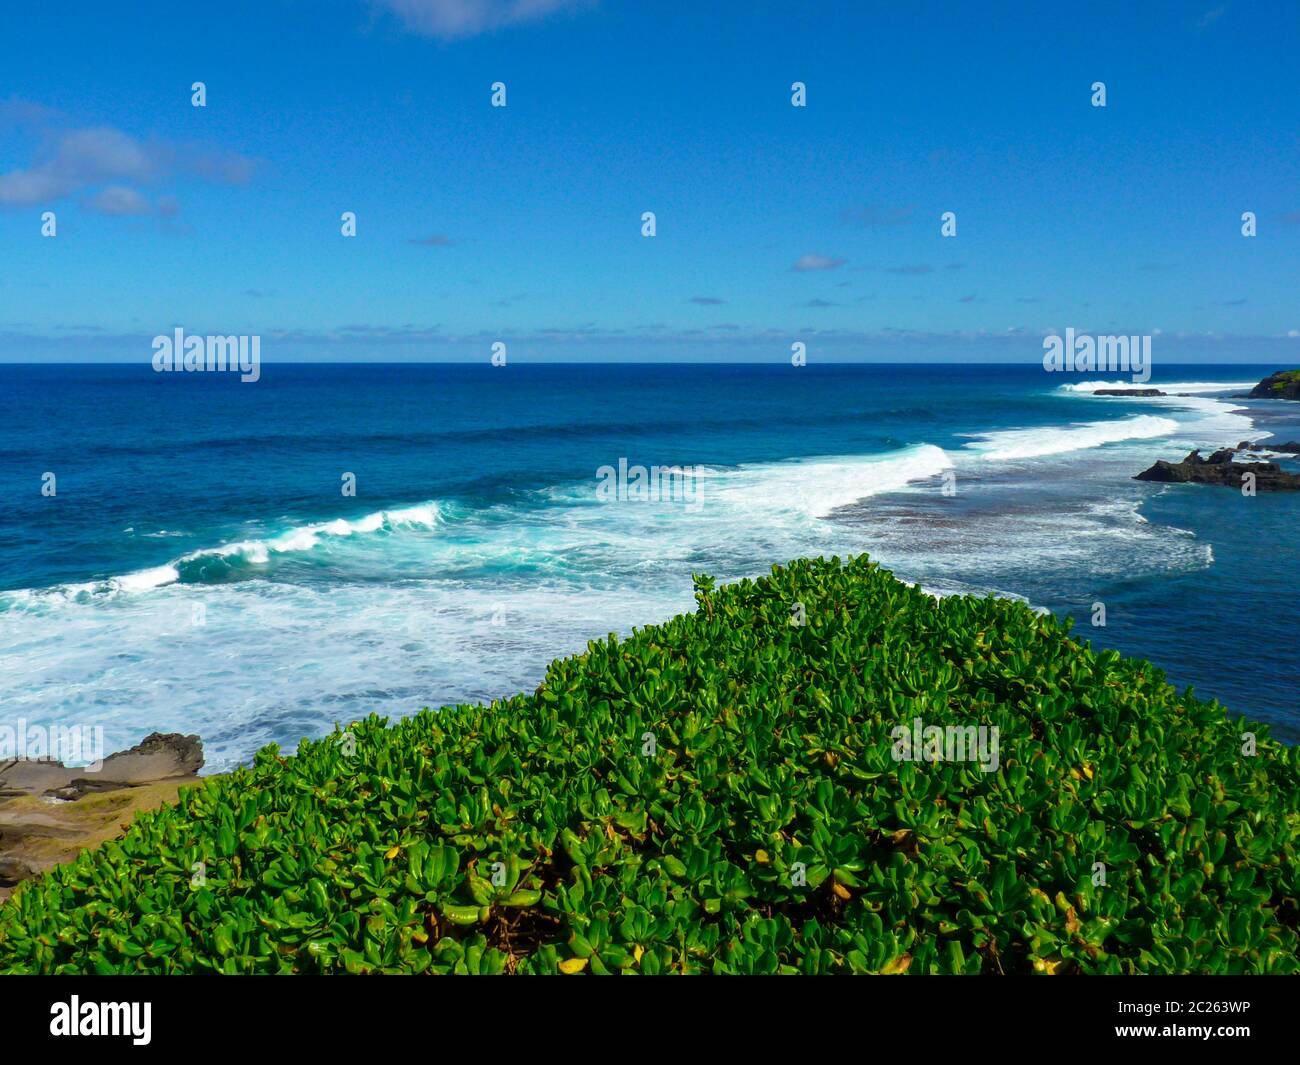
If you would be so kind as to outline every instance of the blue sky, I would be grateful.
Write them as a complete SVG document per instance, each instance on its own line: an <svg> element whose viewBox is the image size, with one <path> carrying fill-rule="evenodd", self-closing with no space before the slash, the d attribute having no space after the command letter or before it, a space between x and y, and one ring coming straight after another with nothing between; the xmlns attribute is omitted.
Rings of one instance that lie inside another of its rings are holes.
<svg viewBox="0 0 1300 1065"><path fill-rule="evenodd" d="M0 51L0 361L146 361L160 332L261 334L264 359L486 360L493 340L506 341L511 360L780 360L802 339L812 360L1040 360L1043 330L1155 334L1156 361L1300 361L1300 5L1291 3L935 4L565 2L561 0L279 0L213 5L61 3L8 4ZM1257 213L1258 237L1241 236L1241 212ZM357 237L340 235L342 211L357 213ZM957 237L940 236L942 212L957 213ZM494 81L507 84L507 107L489 106ZM791 107L792 82L807 84L807 107ZM657 236L641 236L641 212L656 212ZM206 83L207 107L191 107L192 82ZM44 211L56 212L57 237L40 235ZM1093 82L1106 83L1107 107L1091 106Z"/></svg>

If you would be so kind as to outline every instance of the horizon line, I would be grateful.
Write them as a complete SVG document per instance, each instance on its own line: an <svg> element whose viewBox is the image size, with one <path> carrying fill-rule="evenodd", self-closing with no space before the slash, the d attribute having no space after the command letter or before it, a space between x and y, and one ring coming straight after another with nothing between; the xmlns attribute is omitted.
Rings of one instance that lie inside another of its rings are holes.
<svg viewBox="0 0 1300 1065"><path fill-rule="evenodd" d="M786 360L752 361L708 359L693 360L583 360L529 359L506 364L517 366L733 366L780 368L791 365ZM312 360L308 359L260 360L262 366L333 366L356 365L392 366L484 366L497 369L488 359L419 360L414 359L382 360L358 359ZM1041 367L1041 360L998 360L976 359L961 361L937 359L918 359L906 361L834 359L809 362L798 368L837 366L881 366L906 367L918 365L935 366L1004 366ZM129 366L152 367L150 359L79 361L22 361L0 358L0 366L41 367L78 367ZM1235 361L1206 361L1162 362L1162 366L1271 366L1275 360L1255 362ZM1129 370L1100 368L1092 371L1068 371L1072 374L1127 374ZM203 370L198 372L218 374L223 371Z"/></svg>

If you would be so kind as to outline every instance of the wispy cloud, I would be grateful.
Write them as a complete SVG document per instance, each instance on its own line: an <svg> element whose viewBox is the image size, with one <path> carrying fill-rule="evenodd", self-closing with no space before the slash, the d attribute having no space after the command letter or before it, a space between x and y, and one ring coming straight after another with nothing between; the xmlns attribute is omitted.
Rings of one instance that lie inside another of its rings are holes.
<svg viewBox="0 0 1300 1065"><path fill-rule="evenodd" d="M595 0L376 0L377 4L395 14L408 29L418 33L449 40L466 38L514 25L538 21L561 12L570 12L593 6Z"/></svg>
<svg viewBox="0 0 1300 1065"><path fill-rule="evenodd" d="M254 159L202 145L153 141L145 142L113 126L71 126L60 112L29 101L11 99L0 104L0 127L9 127L35 135L36 141L29 164L0 174L0 205L27 206L43 204L81 193L93 193L87 205L103 213L125 215L150 213L149 201L139 188L179 174L221 184L241 184L249 180L256 166ZM175 198L158 201L161 213L174 213Z"/></svg>
<svg viewBox="0 0 1300 1065"><path fill-rule="evenodd" d="M704 296L694 296L689 301L690 303L703 306L717 306L725 304L727 302L721 298Z"/></svg>
<svg viewBox="0 0 1300 1065"><path fill-rule="evenodd" d="M932 273L934 268L927 264L905 264L899 266L887 268L889 273L904 275L922 275Z"/></svg>
<svg viewBox="0 0 1300 1065"><path fill-rule="evenodd" d="M449 247L454 246L456 242L450 238L442 234L433 234L428 236L420 238L410 238L409 243L416 245L430 247Z"/></svg>
<svg viewBox="0 0 1300 1065"><path fill-rule="evenodd" d="M31 205L58 199L106 181L147 181L153 176L156 167L141 144L121 131L105 127L61 131L47 137L30 166L0 174L0 204Z"/></svg>
<svg viewBox="0 0 1300 1065"><path fill-rule="evenodd" d="M793 265L792 269L799 272L828 270L835 269L845 264L847 260L813 253L802 255Z"/></svg>
<svg viewBox="0 0 1300 1065"><path fill-rule="evenodd" d="M107 186L86 203L93 210L109 215L148 215L152 209L149 201L135 189L124 186Z"/></svg>
<svg viewBox="0 0 1300 1065"><path fill-rule="evenodd" d="M1208 10L1201 15L1197 21L1197 28L1202 30L1206 29L1215 23L1225 14L1226 6L1219 6L1219 7Z"/></svg>

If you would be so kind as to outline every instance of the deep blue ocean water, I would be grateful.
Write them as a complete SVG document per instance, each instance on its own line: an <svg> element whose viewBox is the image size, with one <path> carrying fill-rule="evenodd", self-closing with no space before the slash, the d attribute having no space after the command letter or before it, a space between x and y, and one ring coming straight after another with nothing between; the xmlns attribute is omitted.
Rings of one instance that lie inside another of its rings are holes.
<svg viewBox="0 0 1300 1065"><path fill-rule="evenodd" d="M103 726L110 751L158 730L200 733L213 771L245 762L268 741L288 747L374 710L394 717L445 703L484 700L535 687L550 659L583 650L587 641L692 609L691 572L738 579L798 556L868 552L898 575L939 594L993 592L1076 618L1076 636L1153 660L1171 679L1298 740L1295 593L1300 497L1132 481L1150 462L1245 439L1300 440L1300 404L1230 399L1279 366L1159 367L1149 385L1187 394L1160 399L1097 397L1080 376L1046 374L1039 366L407 365L269 365L255 384L213 373L156 374L147 366L0 366L0 719ZM618 464L701 467L686 499L600 499L598 469ZM1106 626L1091 625L1095 603L1105 604ZM42 494L45 473L54 473L56 495Z"/></svg>

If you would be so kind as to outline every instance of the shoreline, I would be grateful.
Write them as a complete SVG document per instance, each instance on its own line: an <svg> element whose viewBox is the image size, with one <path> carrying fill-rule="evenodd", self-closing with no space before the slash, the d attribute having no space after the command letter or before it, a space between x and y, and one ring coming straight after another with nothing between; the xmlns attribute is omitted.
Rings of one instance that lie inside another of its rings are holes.
<svg viewBox="0 0 1300 1065"><path fill-rule="evenodd" d="M1060 621L993 597L931 599L863 556L795 560L762 578L723 584L695 575L695 610L553 662L537 690L487 704L451 706L391 722L374 715L301 747L293 758L265 757L134 823L122 839L30 882L0 914L0 971L13 973L300 974L840 973L997 974L1284 973L1297 971L1287 863L1294 843L1295 758L1259 723L1171 686L1158 666L1075 642ZM1163 871L1145 858L1154 831L1198 825L1171 838ZM1096 862L1125 890L1105 893ZM898 885L932 885L927 904ZM1168 921L1170 894L1187 922ZM757 942L743 932L759 925L772 932ZM790 602L803 605L802 624L791 624ZM842 669L848 651L863 668Z"/></svg>
<svg viewBox="0 0 1300 1065"><path fill-rule="evenodd" d="M208 779L197 776L203 765L202 743L198 736L153 733L134 747L106 757L98 773L45 760L15 759L0 763L0 905L14 892L19 884L50 869L76 860L81 854L123 834L140 813L149 812L175 800L181 788Z"/></svg>
<svg viewBox="0 0 1300 1065"><path fill-rule="evenodd" d="M622 632L635 623L642 608L626 606L634 597L645 602L645 617L667 616L677 603L663 601L654 585L610 553L594 561L614 574L608 585L624 589L626 594L608 596L612 609L593 605L585 615L580 573L569 583L561 536L551 534L568 528L549 515L586 517L588 512L571 507L567 496L534 511L521 508L507 513L521 543L537 534L535 569L527 570L516 586L493 585L494 572L473 570L457 588L456 611L441 610L439 574L464 562L466 542L493 565L511 541L500 524L478 519L479 510L447 531L418 528L377 532L372 541L355 531L349 536L323 535L312 549L269 553L269 563L245 575L256 579L207 584L200 580L167 591L126 589L108 598L79 594L74 601L54 593L64 586L32 593L33 602L13 618L36 634L55 633L66 623L78 626L97 656L102 643L104 660L139 682L156 670L161 682L144 690L149 694L136 708L105 699L95 707L110 734L107 749L124 747L152 729L191 728L209 739L210 772L246 764L263 742L274 741L289 749L299 737L327 731L334 717L355 713L358 706L394 713L433 692L450 702L478 699L534 681L554 652L575 649L610 626ZM977 449L964 450L944 439L957 465L960 488L953 499L928 490L938 482L923 483L917 493L869 495L847 509L862 512L867 533L835 527L844 507L831 513L816 507L820 522L787 520L784 511L761 529L762 539L806 546L806 551L868 549L907 579L941 587L947 594L977 588L1023 597L1061 612L1094 601L1093 589L1070 586L1058 601L1044 596L1041 580L1031 587L1020 583L1031 566L1012 557L1034 560L1042 553L1052 565L1053 544L1071 542L1070 550L1081 551L1084 545L1113 542L1117 552L1134 551L1134 575L1080 561L1079 571L1113 587L1119 580L1147 581L1160 566L1174 575L1212 565L1208 542L1202 552L1207 560L1181 560L1200 525L1189 520L1163 523L1184 539L1149 536L1128 513L1129 494L1123 496L1123 506L1092 498L1110 489L1092 487L1111 471L1111 449L1096 452L1090 465L1070 451L1055 458L983 463ZM741 490L733 493L751 510L775 497L786 510L797 511L806 482L835 475L850 487L875 474L875 465L828 461L781 464L774 460L733 476ZM338 679L332 664L344 660L317 650L310 641L290 644L295 631L317 623L357 647L356 635L385 647L390 663L381 667L374 661L353 686L349 678ZM203 658L205 646L226 646L244 630L267 631L278 643L243 655L234 685L210 683L205 675L187 692L182 672L201 660L200 672L220 680L221 657ZM293 518L249 533L259 543L298 543L298 531L328 529L338 524L369 526L365 516L386 513L381 500L356 509L366 513L331 521ZM1056 413L1054 406L1041 417L1081 422L1142 409L1142 399L1113 408L1115 400L1104 396L1089 404L1071 402ZM604 525L627 537L628 557L653 559L652 549L632 554L649 527L640 514L627 511L585 525L599 535ZM336 564L349 580L339 584L353 610L328 611L329 598L315 593ZM451 614L466 620L463 642L433 641L408 620L418 614L432 619L435 632L446 637ZM1124 462L1122 478L1126 482L1159 454L1159 441L1115 447L1116 456L1144 455L1141 463ZM896 500L930 512L922 521L909 518L896 536L875 516L895 509ZM557 588L570 598L559 603L559 620L573 641L558 642L546 635L541 621L553 607L549 593ZM124 656L108 657L117 650L107 633L120 617L137 639ZM761 572L761 555L742 560L748 568L735 569L738 552L716 550L729 564L727 578ZM708 526L678 536L688 547L698 539L697 554L709 554L713 547ZM1195 399L1196 379L1182 387L1164 386L1177 397L1146 401L1161 406ZM56 704L57 687L45 693L36 689L28 703L34 712L48 714ZM1225 693L1225 701L1256 713L1278 714L1271 689L1259 707ZM243 542L240 536L204 538L204 555L217 555L231 543ZM491 658L492 677L480 684L474 646L484 647ZM228 730L222 723L228 710L264 703L275 708L263 718L254 713L230 716ZM155 611L175 635L154 651ZM964 561L961 552L951 554L951 567L943 558L958 540L979 555L974 562ZM1004 546L998 537L1018 529L1037 530ZM431 564L407 565L427 541ZM1082 531L1071 541L1064 521L1052 521L1053 516L1077 521ZM669 562L684 570L688 551L668 551ZM258 683L261 673L277 684L282 676L302 677L274 688ZM195 615L215 626L205 631L186 624ZM545 567L554 562L560 578L548 586ZM383 600L370 589L392 588L392 600ZM1132 485L1154 500L1156 486ZM294 663L294 670L272 670L274 661ZM137 571L103 571L122 574L103 581L121 581ZM991 430L987 435L1025 432L1019 428ZM1007 516L1023 508L1025 525ZM1216 388L1241 385L1243 381L1213 382ZM1196 443L1218 444L1217 432ZM1068 505L1067 495L1082 498L1078 506ZM718 496L719 511L733 498ZM1011 561L1002 567L995 561L999 554ZM148 536L152 526L141 526L139 534ZM15 695L23 677L15 672ZM166 552L184 558L187 550ZM1012 419L1007 425L1032 425ZM279 725L292 716L291 728ZM1255 405L1285 408L1282 403ZM840 496L839 479L832 485Z"/></svg>

